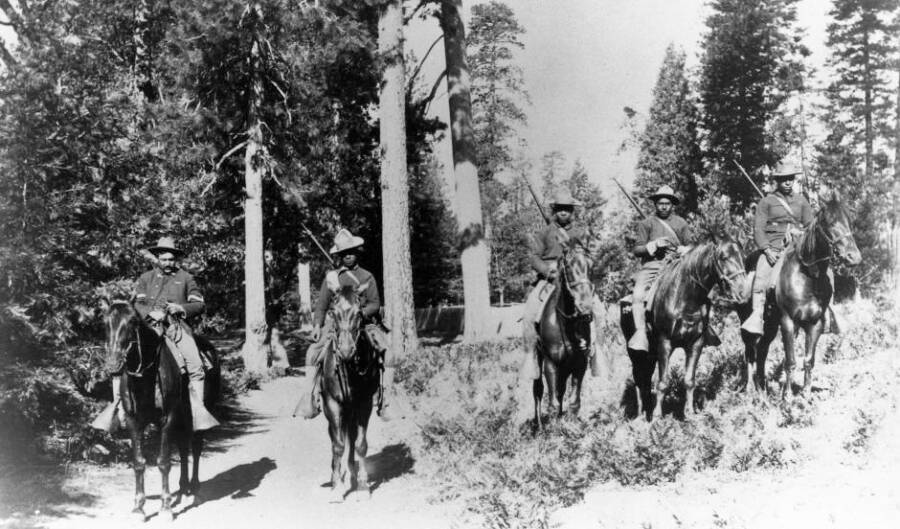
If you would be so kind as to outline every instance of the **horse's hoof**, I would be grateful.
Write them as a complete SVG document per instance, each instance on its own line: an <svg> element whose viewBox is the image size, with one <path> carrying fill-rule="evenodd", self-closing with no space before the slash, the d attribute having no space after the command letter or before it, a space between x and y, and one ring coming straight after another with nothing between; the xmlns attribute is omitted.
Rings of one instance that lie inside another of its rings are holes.
<svg viewBox="0 0 900 529"><path fill-rule="evenodd" d="M344 491L337 488L333 488L329 494L329 498L328 503L343 503L344 499Z"/></svg>
<svg viewBox="0 0 900 529"><path fill-rule="evenodd" d="M371 493L369 487L364 487L366 488L361 488L356 490L352 495L353 501L357 503L361 503L369 501L371 497Z"/></svg>
<svg viewBox="0 0 900 529"><path fill-rule="evenodd" d="M146 521L146 516L144 512L141 508L135 508L131 513L132 517L138 522L142 523Z"/></svg>
<svg viewBox="0 0 900 529"><path fill-rule="evenodd" d="M168 510L163 510L159 512L159 519L161 523L172 523L174 520L174 516L172 510L166 509Z"/></svg>

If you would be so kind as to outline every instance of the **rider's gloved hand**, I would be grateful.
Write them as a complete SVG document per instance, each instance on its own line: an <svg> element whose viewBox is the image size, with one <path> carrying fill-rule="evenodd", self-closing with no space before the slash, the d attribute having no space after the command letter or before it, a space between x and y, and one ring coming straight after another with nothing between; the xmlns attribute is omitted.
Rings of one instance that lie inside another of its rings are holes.
<svg viewBox="0 0 900 529"><path fill-rule="evenodd" d="M311 333L311 337L314 342L316 342L320 340L322 330L320 326L314 326L312 331Z"/></svg>
<svg viewBox="0 0 900 529"><path fill-rule="evenodd" d="M158 310L153 310L148 313L148 317L155 322L162 321L165 317L165 312L162 310L156 309Z"/></svg>
<svg viewBox="0 0 900 529"><path fill-rule="evenodd" d="M779 252L775 248L769 247L764 250L764 254L770 266L774 266L777 261L779 256Z"/></svg>
<svg viewBox="0 0 900 529"><path fill-rule="evenodd" d="M167 303L166 308L166 312L174 316L182 316L186 315L186 311L182 305L175 303Z"/></svg>
<svg viewBox="0 0 900 529"><path fill-rule="evenodd" d="M547 275L547 280L550 282L554 282L558 278L559 274L558 270L555 268L550 268Z"/></svg>

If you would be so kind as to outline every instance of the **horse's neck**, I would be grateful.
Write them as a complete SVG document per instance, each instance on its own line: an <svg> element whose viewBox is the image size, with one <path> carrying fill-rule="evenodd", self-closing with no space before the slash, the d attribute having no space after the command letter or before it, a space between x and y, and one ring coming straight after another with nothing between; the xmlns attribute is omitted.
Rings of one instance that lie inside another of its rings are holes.
<svg viewBox="0 0 900 529"><path fill-rule="evenodd" d="M797 255L801 264L807 269L808 275L814 278L818 278L827 266L828 262L829 243L822 234L827 228L820 228L818 219L807 231L798 243Z"/></svg>
<svg viewBox="0 0 900 529"><path fill-rule="evenodd" d="M708 255L708 250L703 249L704 254L703 258L692 262L690 267L682 262L681 268L682 276L677 286L682 292L682 299L696 300L702 304L707 301L709 293L715 285L716 279L716 272L713 261Z"/></svg>

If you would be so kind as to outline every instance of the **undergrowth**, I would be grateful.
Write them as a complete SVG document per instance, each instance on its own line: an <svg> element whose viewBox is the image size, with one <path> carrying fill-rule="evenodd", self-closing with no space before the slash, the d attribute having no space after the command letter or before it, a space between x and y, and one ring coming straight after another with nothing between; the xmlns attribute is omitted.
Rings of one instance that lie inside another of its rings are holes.
<svg viewBox="0 0 900 529"><path fill-rule="evenodd" d="M774 390L767 397L739 391L743 348L736 329L726 329L721 347L704 352L698 377L705 408L686 422L672 413L655 422L625 419L620 399L603 397L595 379L586 378L581 417L550 418L544 433L533 434L532 423L520 415L517 369L522 357L516 341L477 345L454 345L426 348L402 366L398 374L417 409L421 431L417 457L423 471L432 478L437 488L436 500L462 500L478 525L501 528L548 528L552 511L577 503L591 486L609 481L626 486L648 486L675 481L688 472L706 471L741 472L792 465L804 457L799 435L814 425L828 395L797 397L785 405ZM829 362L858 358L896 341L897 325L885 323L888 316L872 310L868 321L850 322L838 348L830 351ZM847 451L863 450L876 427L876 417L861 412L845 442ZM611 351L619 373L627 372L627 358L620 343L612 341L606 345L622 352ZM683 384L675 383L666 399L683 403ZM769 366L782 360L773 346Z"/></svg>

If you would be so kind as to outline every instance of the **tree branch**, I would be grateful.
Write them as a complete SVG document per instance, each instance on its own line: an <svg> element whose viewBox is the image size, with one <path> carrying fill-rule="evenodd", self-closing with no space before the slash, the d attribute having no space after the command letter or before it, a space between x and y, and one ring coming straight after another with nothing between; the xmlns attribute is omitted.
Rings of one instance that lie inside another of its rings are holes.
<svg viewBox="0 0 900 529"><path fill-rule="evenodd" d="M443 34L440 34L430 46L410 76L407 85L407 93L409 93L414 85L415 80L417 76L420 72L425 62L430 54L434 48L443 38Z"/></svg>
<svg viewBox="0 0 900 529"><path fill-rule="evenodd" d="M408 16L404 17L403 22L404 26L408 24L420 9L424 7L428 4L433 2L433 0L420 0L414 9L410 12Z"/></svg>
<svg viewBox="0 0 900 529"><path fill-rule="evenodd" d="M0 58L3 62L8 68L14 66L18 65L18 62L8 49L7 49L5 41L0 37Z"/></svg>
<svg viewBox="0 0 900 529"><path fill-rule="evenodd" d="M432 87L429 95L418 103L419 104L425 107L426 114L431 102L435 97L438 89L440 87L442 80L447 76L447 70L444 70L438 77Z"/></svg>
<svg viewBox="0 0 900 529"><path fill-rule="evenodd" d="M20 39L21 40L31 40L32 35L28 28L27 22L17 10L13 8L9 0L0 0L0 12L3 12L9 20L8 25L14 28Z"/></svg>

